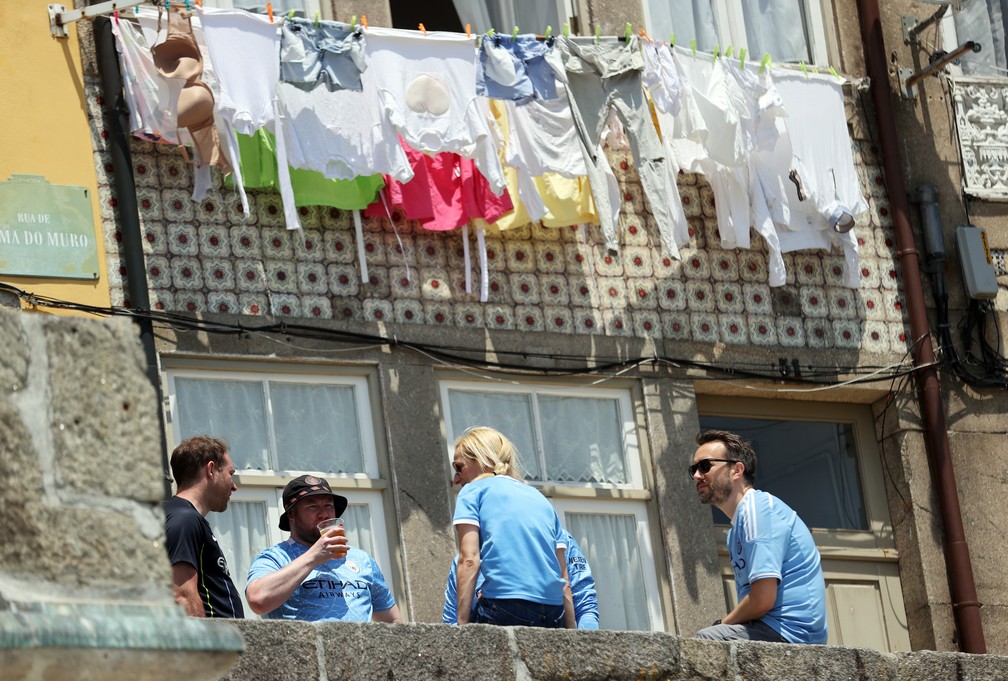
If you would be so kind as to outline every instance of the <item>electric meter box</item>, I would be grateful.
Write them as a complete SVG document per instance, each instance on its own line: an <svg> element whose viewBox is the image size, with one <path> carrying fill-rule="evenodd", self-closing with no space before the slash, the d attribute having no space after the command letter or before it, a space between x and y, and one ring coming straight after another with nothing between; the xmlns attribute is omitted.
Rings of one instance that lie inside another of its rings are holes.
<svg viewBox="0 0 1008 681"><path fill-rule="evenodd" d="M996 275L989 249L985 230L971 225L957 227L955 232L957 248L959 255L965 284L969 297L975 299L992 299L996 297L998 290Z"/></svg>

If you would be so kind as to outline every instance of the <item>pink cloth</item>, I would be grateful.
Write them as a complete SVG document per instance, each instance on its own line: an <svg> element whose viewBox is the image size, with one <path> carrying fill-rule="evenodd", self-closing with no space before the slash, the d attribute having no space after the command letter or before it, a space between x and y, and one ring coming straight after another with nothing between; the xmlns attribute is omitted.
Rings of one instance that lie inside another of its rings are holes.
<svg viewBox="0 0 1008 681"><path fill-rule="evenodd" d="M460 227L473 218L482 218L491 224L513 210L511 198L506 190L499 197L493 193L488 182L476 167L474 161L449 152L444 152L431 156L413 149L401 141L415 175L408 183L401 183L387 176L384 194L390 210L396 206L403 211L408 219L419 220L425 229L433 231L445 231ZM366 217L385 217L385 207L379 201L370 205L365 211Z"/></svg>

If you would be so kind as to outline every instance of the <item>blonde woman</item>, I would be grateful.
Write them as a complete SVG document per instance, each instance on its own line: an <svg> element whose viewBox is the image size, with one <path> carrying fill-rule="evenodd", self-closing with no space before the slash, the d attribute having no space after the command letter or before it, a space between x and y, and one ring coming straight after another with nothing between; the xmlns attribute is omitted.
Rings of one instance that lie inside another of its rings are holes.
<svg viewBox="0 0 1008 681"><path fill-rule="evenodd" d="M473 622L480 623L555 628L575 626L574 608L568 583L565 534L555 510L541 493L517 479L517 454L513 445L504 435L488 426L468 429L456 442L453 459L454 483L462 487L457 500L453 523L458 537L459 555L456 586L458 623L465 626L470 620L478 575L483 577Z"/></svg>

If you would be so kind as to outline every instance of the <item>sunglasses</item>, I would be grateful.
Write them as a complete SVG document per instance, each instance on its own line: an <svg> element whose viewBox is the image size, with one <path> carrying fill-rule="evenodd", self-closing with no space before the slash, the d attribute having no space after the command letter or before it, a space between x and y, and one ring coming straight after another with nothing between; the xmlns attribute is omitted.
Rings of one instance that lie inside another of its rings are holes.
<svg viewBox="0 0 1008 681"><path fill-rule="evenodd" d="M735 463L739 460L712 458L706 458L689 466L689 475L691 479L698 470L702 474L707 474L711 470L713 462L720 462Z"/></svg>

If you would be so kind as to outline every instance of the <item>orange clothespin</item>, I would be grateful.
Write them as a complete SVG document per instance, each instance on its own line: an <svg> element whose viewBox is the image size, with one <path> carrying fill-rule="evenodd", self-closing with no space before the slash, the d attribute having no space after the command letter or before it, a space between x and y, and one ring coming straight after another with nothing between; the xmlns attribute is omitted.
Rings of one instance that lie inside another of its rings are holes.
<svg viewBox="0 0 1008 681"><path fill-rule="evenodd" d="M653 41L643 28L639 30L639 35L644 38L650 43Z"/></svg>
<svg viewBox="0 0 1008 681"><path fill-rule="evenodd" d="M361 23L366 30L368 27L367 17L366 15L362 15L361 19Z"/></svg>
<svg viewBox="0 0 1008 681"><path fill-rule="evenodd" d="M267 14L269 18L270 23L274 23L274 18L272 4L273 3L267 2L266 5Z"/></svg>
<svg viewBox="0 0 1008 681"><path fill-rule="evenodd" d="M196 4L200 7L204 6L203 5L203 1L201 0L196 0Z"/></svg>
<svg viewBox="0 0 1008 681"><path fill-rule="evenodd" d="M418 26L420 31L426 36L427 35L427 31L423 23L420 23Z"/></svg>
<svg viewBox="0 0 1008 681"><path fill-rule="evenodd" d="M466 34L467 38L471 38L471 24L467 23L465 29L466 27Z"/></svg>

